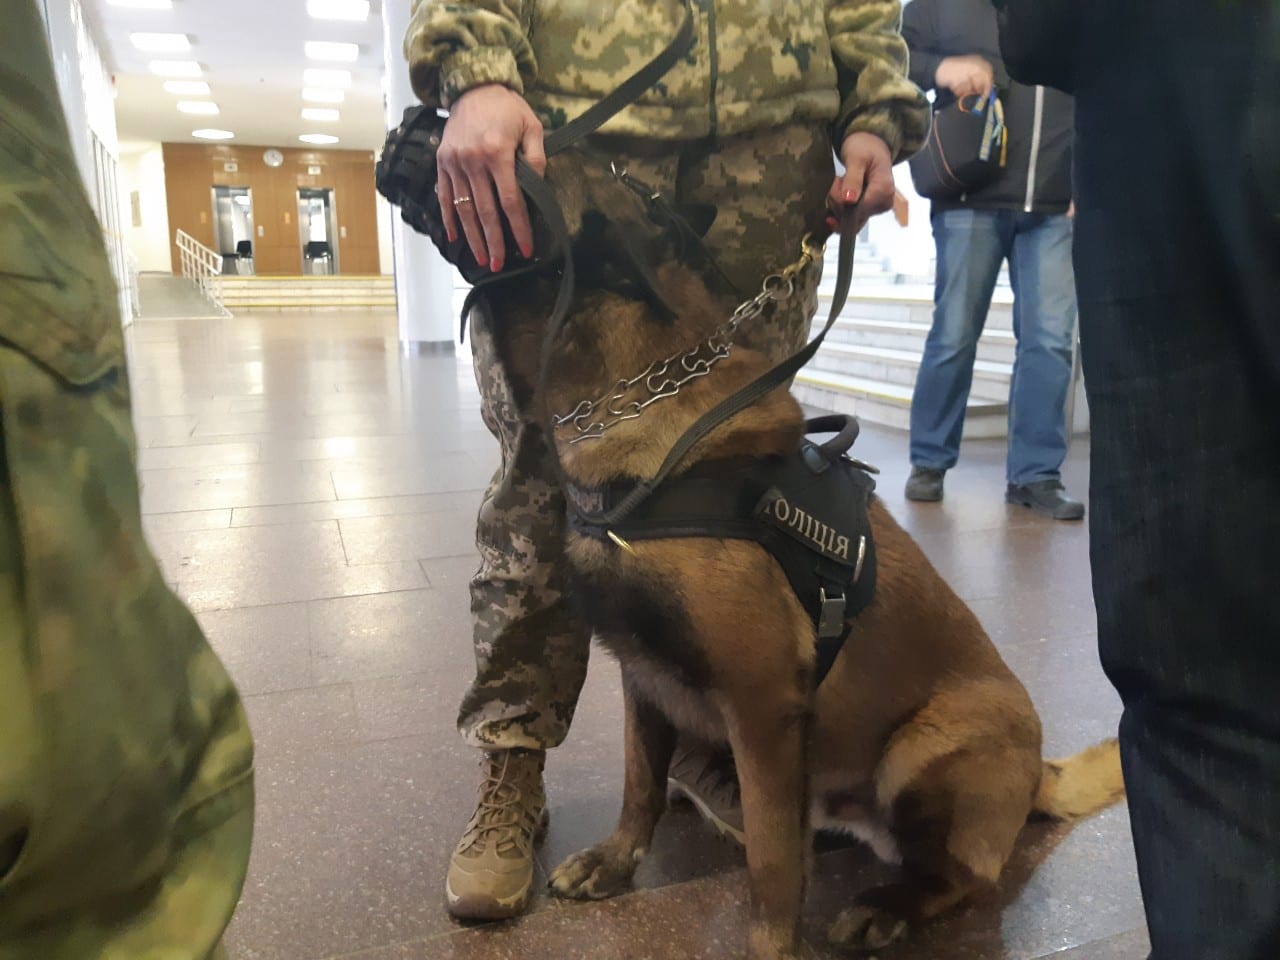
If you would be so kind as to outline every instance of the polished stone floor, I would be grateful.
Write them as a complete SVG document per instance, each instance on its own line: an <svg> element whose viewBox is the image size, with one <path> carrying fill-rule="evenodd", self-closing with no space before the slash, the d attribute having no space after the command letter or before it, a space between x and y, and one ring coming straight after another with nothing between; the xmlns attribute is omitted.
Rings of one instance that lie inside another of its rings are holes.
<svg viewBox="0 0 1280 960"><path fill-rule="evenodd" d="M736 958L742 953L746 890L741 851L708 836L690 812L668 814L631 895L603 904L577 905L539 898L531 917L489 929L458 926L442 910L445 862L472 803L477 761L453 732L454 711L471 671L466 583L476 564L471 538L474 509L498 457L481 421L468 355L402 356L389 313L262 313L227 319L141 319L130 330L131 363L147 529L168 576L197 614L245 695L258 743L259 827L248 886L227 940L233 960L643 960ZM909 505L900 494L907 467L905 435L867 427L857 453L883 468L882 496L978 615L1031 691L1044 717L1048 752L1068 752L1113 732L1120 706L1097 665L1085 528L1042 519L1003 503L1002 443L968 444L941 505ZM1030 827L997 899L971 907L880 960L1141 960L1146 953L1126 812L1119 807L1071 828ZM601 654L593 665L572 735L548 762L552 825L539 859L543 874L564 856L603 837L616 815L622 786L620 699L615 665ZM853 893L884 872L861 848L841 848L820 855L804 923L811 956L828 958L821 931ZM1086 445L1077 441L1064 473L1073 492L1086 491Z"/></svg>

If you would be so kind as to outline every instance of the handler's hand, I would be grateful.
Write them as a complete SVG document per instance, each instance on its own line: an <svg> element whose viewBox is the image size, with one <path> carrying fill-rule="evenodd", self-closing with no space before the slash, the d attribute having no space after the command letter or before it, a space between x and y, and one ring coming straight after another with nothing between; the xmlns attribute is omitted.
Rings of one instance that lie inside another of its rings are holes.
<svg viewBox="0 0 1280 960"><path fill-rule="evenodd" d="M507 254L502 223L503 214L509 220L514 238L526 258L533 254L533 234L523 195L514 176L517 150L540 176L545 170L546 160L543 145L543 127L523 97L503 85L491 84L470 89L452 105L438 152L439 180L436 188L449 241L457 240L459 222L477 262L495 272L502 270Z"/></svg>
<svg viewBox="0 0 1280 960"><path fill-rule="evenodd" d="M895 195L895 188L892 172L892 157L888 145L878 136L865 132L855 132L846 137L841 148L841 157L846 169L844 175L835 179L829 195L829 205L839 223L839 229L845 234L856 234L871 217L892 209Z"/></svg>

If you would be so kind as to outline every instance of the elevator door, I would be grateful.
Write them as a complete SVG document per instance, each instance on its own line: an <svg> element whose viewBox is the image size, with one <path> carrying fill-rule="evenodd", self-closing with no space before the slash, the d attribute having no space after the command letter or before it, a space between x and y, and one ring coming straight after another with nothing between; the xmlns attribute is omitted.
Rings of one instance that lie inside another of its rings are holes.
<svg viewBox="0 0 1280 960"><path fill-rule="evenodd" d="M251 191L246 187L220 187L213 187L215 246L224 259L223 273L253 273L254 218Z"/></svg>
<svg viewBox="0 0 1280 960"><path fill-rule="evenodd" d="M336 274L339 270L336 220L333 190L326 188L303 188L298 190L298 219L302 256L302 266L304 274Z"/></svg>

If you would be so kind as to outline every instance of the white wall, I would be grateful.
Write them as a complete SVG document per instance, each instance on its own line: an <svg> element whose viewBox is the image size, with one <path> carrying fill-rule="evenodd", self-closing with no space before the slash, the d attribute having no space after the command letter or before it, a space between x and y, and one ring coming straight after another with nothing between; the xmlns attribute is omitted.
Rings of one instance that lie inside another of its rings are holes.
<svg viewBox="0 0 1280 960"><path fill-rule="evenodd" d="M393 229L392 222L393 217L397 215L392 209L389 203L379 192L376 196L377 223L380 273L385 276L394 275Z"/></svg>
<svg viewBox="0 0 1280 960"><path fill-rule="evenodd" d="M126 145L122 150L120 162L120 219L127 248L136 257L140 271L171 271L170 236L162 147L159 143ZM140 225L134 225L133 195L137 192Z"/></svg>

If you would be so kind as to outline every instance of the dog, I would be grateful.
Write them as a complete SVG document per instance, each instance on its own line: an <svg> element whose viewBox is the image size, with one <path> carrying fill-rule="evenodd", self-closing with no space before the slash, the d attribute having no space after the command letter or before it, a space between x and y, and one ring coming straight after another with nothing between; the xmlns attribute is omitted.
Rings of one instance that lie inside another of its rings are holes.
<svg viewBox="0 0 1280 960"><path fill-rule="evenodd" d="M867 841L880 857L901 865L901 881L862 892L831 928L832 941L853 949L877 950L996 883L1031 815L1066 820L1093 814L1124 796L1118 748L1111 740L1062 761L1042 760L1040 720L1025 689L1001 658L979 622L878 499L869 508L878 568L875 599L851 620L851 638L818 688L814 687L815 627L774 558L754 541L697 537L618 544L571 532L567 544L571 588L582 614L621 665L625 710L625 782L622 814L611 836L562 863L550 878L554 894L593 900L627 891L666 805L667 773L677 736L731 747L740 783L750 890L748 960L795 958L813 827L838 830ZM672 342L694 345L718 328L733 307L704 280L705 272L678 258L627 191L568 154L547 170L585 265L597 264L582 281L541 396L536 360L547 320L540 309L553 290L531 297L527 288L492 293L493 315L501 317L498 349L529 409L568 411L671 351ZM553 430L566 482L583 490L653 477L671 447L696 419L772 365L758 352L736 347L711 373L593 439L576 443L568 425ZM805 420L797 401L782 386L718 427L693 449L683 468L722 458L786 456L801 443ZM593 276L627 276L628 267L612 258L607 232L628 229L656 264L644 279L660 296L633 296L617 281L593 285Z"/></svg>

